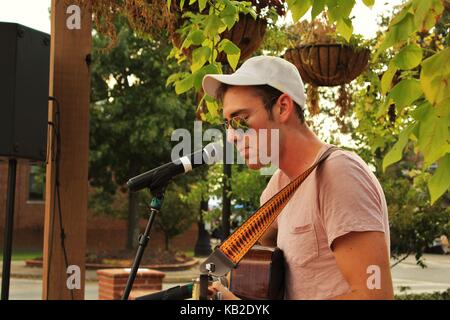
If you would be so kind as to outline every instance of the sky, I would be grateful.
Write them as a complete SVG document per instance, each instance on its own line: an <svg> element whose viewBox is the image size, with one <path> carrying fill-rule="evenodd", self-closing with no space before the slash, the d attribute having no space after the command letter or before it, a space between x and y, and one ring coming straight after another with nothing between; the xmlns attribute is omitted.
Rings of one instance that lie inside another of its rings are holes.
<svg viewBox="0 0 450 320"><path fill-rule="evenodd" d="M35 29L48 33L50 33L50 27L49 8L51 4L51 0L0 0L0 21L9 22L16 22ZM384 11L389 11L394 6L400 4L403 0L375 0L375 4L372 10L366 7L361 0L356 0L356 4L352 12L354 28L354 32L362 35L367 38L374 38L377 28L377 16Z"/></svg>
<svg viewBox="0 0 450 320"><path fill-rule="evenodd" d="M52 0L0 0L0 22L16 22L31 28L48 33L50 33L50 21L49 8Z"/></svg>

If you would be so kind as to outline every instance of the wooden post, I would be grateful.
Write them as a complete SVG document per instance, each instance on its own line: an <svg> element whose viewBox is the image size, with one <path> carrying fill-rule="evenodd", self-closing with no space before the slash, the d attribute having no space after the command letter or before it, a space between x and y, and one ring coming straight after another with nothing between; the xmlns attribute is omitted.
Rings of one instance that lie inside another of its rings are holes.
<svg viewBox="0 0 450 320"><path fill-rule="evenodd" d="M56 165L55 161L48 161L46 179L44 237L43 284L42 299L84 299L86 234L87 222L88 176L90 71L89 67L91 47L91 2L73 0L52 0L51 11L51 55L50 78L50 95L59 102L60 124L60 152L59 157L60 209L58 205L58 198L55 192ZM50 103L49 121L55 123L56 103ZM61 241L61 223L65 233L65 255ZM50 143L54 144L54 136L51 136ZM77 276L81 287L77 289ZM62 220L58 217L61 208ZM52 150L52 159L56 158ZM68 273L67 266L75 266L70 268ZM67 286L72 284L72 290Z"/></svg>

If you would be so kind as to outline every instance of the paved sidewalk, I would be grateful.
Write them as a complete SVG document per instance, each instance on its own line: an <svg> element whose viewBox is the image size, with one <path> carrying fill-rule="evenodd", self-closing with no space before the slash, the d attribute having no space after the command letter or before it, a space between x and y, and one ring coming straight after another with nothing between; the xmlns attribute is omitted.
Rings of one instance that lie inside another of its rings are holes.
<svg viewBox="0 0 450 320"><path fill-rule="evenodd" d="M199 276L199 266L205 258L196 258L199 262L194 266L188 270L172 271L163 271L166 275L162 282L166 283L173 283L188 282L195 278ZM12 261L11 266L11 278L32 279L36 280L38 279L42 279L42 275L43 269L39 267L28 267L25 265L25 261ZM96 270L86 270L86 282L97 282L98 280ZM0 261L0 271L1 271L2 261Z"/></svg>
<svg viewBox="0 0 450 320"><path fill-rule="evenodd" d="M39 267L28 267L25 265L25 261L12 261L11 266L10 293L10 300L41 300L42 290L42 275L43 269ZM162 289L165 290L178 285L182 285L190 282L199 276L199 265L205 258L197 258L198 262L195 266L188 270L176 271L163 271L166 275L164 279ZM86 270L85 298L87 300L98 300L98 278L95 270ZM2 269L2 261L0 261L0 273Z"/></svg>
<svg viewBox="0 0 450 320"><path fill-rule="evenodd" d="M450 288L450 255L439 255L427 254L424 255L427 268L423 269L415 263L414 257L410 257L392 269L392 274L395 292L400 294L400 287L409 287L408 293L418 293L439 291L443 291ZM25 267L24 261L13 261L12 264L10 290L10 299L27 299L40 300L42 287L42 268L35 268ZM163 290L190 282L199 275L198 268L199 264L190 269L182 271L164 271L166 275L163 281ZM87 270L86 275L86 279L85 296L86 300L94 300L98 299L98 288L96 270Z"/></svg>

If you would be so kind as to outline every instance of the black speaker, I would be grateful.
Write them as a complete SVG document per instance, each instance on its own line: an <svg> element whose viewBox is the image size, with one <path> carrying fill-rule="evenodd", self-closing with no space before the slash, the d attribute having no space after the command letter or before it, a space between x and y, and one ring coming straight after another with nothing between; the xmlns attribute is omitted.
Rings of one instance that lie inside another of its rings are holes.
<svg viewBox="0 0 450 320"><path fill-rule="evenodd" d="M46 157L47 143L48 110L49 82L50 50L50 35L18 24L0 22L0 160L11 159L25 159L37 161L45 161Z"/></svg>

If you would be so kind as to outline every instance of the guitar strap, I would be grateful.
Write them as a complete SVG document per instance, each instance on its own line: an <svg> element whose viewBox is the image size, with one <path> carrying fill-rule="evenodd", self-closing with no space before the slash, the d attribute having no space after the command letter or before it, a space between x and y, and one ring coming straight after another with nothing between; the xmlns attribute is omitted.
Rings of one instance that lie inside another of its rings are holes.
<svg viewBox="0 0 450 320"><path fill-rule="evenodd" d="M202 274L209 274L213 276L220 277L228 273L231 269L236 267L239 262L266 231L278 216L301 184L317 166L327 158L331 153L339 148L331 145L320 157L313 165L292 181L266 202L234 232L216 248L214 252L200 265L200 270Z"/></svg>

